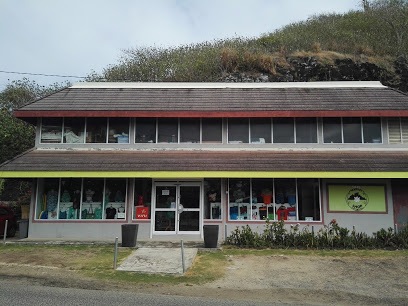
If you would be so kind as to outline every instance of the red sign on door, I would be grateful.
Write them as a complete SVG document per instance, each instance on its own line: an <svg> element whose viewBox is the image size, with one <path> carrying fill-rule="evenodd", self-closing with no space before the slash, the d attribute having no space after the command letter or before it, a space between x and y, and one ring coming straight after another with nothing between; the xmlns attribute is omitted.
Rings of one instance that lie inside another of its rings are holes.
<svg viewBox="0 0 408 306"><path fill-rule="evenodd" d="M136 219L149 219L149 207L140 206L136 206Z"/></svg>

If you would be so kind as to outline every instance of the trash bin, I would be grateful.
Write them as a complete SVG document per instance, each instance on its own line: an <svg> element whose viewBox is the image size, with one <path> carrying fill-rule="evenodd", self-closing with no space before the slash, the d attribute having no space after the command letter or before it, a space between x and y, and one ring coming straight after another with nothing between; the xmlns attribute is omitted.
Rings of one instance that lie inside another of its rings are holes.
<svg viewBox="0 0 408 306"><path fill-rule="evenodd" d="M135 247L136 245L138 229L139 224L123 224L121 225L122 239L122 247Z"/></svg>
<svg viewBox="0 0 408 306"><path fill-rule="evenodd" d="M24 219L17 221L19 228L19 237L20 239L27 238L28 236L28 226L29 220L27 219Z"/></svg>
<svg viewBox="0 0 408 306"><path fill-rule="evenodd" d="M217 248L218 238L219 225L205 225L203 226L204 232L204 242L205 248Z"/></svg>

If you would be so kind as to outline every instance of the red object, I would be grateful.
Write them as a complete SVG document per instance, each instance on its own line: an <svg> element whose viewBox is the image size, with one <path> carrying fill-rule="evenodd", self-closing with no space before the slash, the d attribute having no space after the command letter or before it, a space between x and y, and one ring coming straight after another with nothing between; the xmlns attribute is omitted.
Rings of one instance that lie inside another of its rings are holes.
<svg viewBox="0 0 408 306"><path fill-rule="evenodd" d="M149 207L140 206L136 206L136 219L149 219Z"/></svg>
<svg viewBox="0 0 408 306"><path fill-rule="evenodd" d="M272 200L272 195L263 195L263 203L266 204L271 204Z"/></svg>
<svg viewBox="0 0 408 306"><path fill-rule="evenodd" d="M284 208L280 208L277 210L277 214L278 220L287 220L289 212L288 209Z"/></svg>
<svg viewBox="0 0 408 306"><path fill-rule="evenodd" d="M143 196L141 195L137 197L139 198L138 199L137 206L144 206Z"/></svg>

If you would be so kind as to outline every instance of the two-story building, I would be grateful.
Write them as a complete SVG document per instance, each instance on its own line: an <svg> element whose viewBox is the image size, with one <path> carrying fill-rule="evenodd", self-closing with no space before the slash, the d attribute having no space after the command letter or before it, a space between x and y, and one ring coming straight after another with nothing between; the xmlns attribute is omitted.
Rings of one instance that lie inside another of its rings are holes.
<svg viewBox="0 0 408 306"><path fill-rule="evenodd" d="M204 224L219 224L221 239L237 227L245 224L261 228L266 220L283 220L288 224L312 225L317 229L335 219L343 226L369 233L383 228L402 226L408 222L408 98L406 94L374 82L311 82L307 83L80 83L33 102L15 111L17 117L36 125L36 143L33 149L0 166L0 178L33 178L33 188L29 232L29 238L110 239L120 235L121 224L139 223L139 238L146 239L167 235L187 235L195 239L201 237Z"/></svg>

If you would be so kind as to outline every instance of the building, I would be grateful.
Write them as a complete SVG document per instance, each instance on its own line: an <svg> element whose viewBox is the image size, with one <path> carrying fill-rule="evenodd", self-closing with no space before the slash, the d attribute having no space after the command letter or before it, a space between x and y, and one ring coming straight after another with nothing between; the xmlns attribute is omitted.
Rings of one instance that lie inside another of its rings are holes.
<svg viewBox="0 0 408 306"><path fill-rule="evenodd" d="M139 223L139 238L146 239L165 236L176 239L183 235L196 239L202 237L203 224L219 224L221 240L239 225L262 228L265 220L283 220L288 224L313 225L317 230L335 218L340 225L370 234L382 228L402 226L408 222L408 98L406 94L374 82L311 82L307 83L80 83L33 102L15 111L17 117L36 125L36 143L33 149L0 166L0 178L33 178L33 187L29 231L29 238L110 239L119 235L123 223Z"/></svg>

